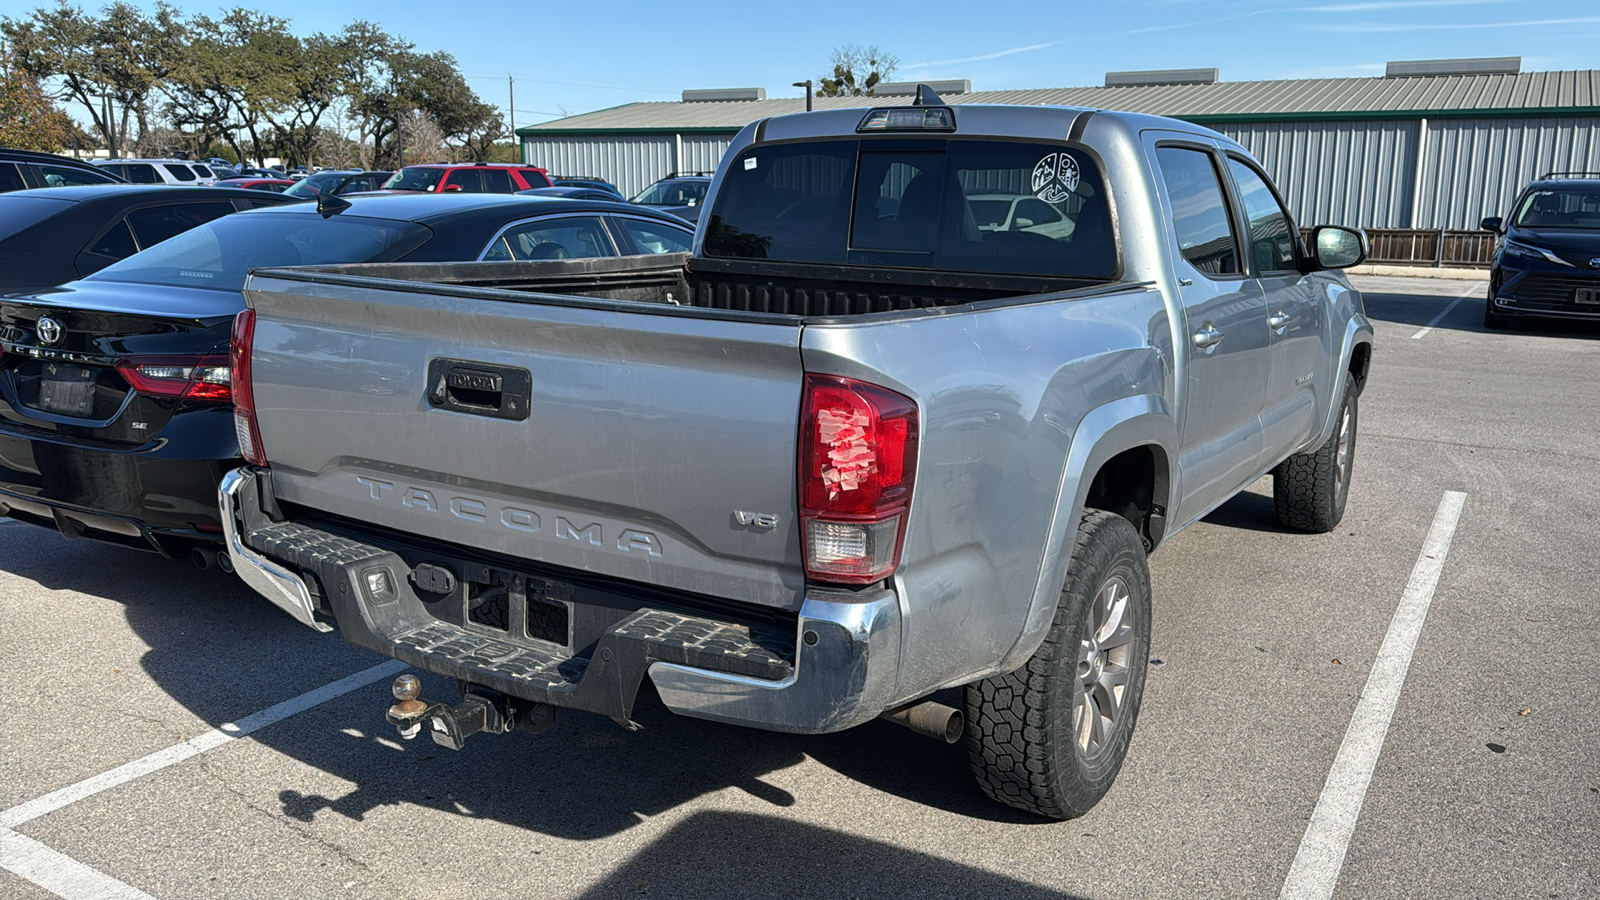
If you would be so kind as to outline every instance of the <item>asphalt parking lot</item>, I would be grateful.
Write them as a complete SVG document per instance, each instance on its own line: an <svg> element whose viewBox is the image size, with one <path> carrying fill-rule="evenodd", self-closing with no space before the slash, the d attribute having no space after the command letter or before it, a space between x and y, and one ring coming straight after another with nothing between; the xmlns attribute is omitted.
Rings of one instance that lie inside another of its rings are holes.
<svg viewBox="0 0 1600 900"><path fill-rule="evenodd" d="M1357 277L1378 332L1372 377L1361 404L1354 482L1345 521L1332 535L1286 534L1276 526L1266 479L1153 555L1156 657L1127 765L1108 799L1086 817L1065 823L1036 821L988 802L969 777L963 752L879 721L840 735L798 738L676 718L652 701L641 702L638 734L596 717L567 715L545 734L473 739L461 753L397 740L382 718L396 664L301 627L229 577L0 520L0 897L645 897L986 897L1135 898L1331 896L1342 898L1600 897L1600 454L1600 328L1531 328L1489 333L1482 326L1481 283Z"/></svg>

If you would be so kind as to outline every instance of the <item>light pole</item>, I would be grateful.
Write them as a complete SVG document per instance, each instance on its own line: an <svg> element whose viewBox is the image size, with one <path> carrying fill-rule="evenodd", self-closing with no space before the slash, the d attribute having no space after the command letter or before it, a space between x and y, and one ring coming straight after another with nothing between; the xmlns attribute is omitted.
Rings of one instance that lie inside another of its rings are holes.
<svg viewBox="0 0 1600 900"><path fill-rule="evenodd" d="M807 79L806 81L793 83L794 87L804 87L806 91L806 111L813 111L813 80Z"/></svg>

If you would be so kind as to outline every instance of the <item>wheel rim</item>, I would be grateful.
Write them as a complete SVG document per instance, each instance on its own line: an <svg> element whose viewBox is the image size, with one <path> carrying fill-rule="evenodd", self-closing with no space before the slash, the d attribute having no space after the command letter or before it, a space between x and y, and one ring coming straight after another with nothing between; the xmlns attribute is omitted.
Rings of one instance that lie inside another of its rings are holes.
<svg viewBox="0 0 1600 900"><path fill-rule="evenodd" d="M1078 663L1073 712L1073 730L1078 747L1085 759L1095 759L1108 748L1122 723L1135 633L1130 591L1126 579L1120 575L1114 575L1103 584L1091 603L1084 623Z"/></svg>
<svg viewBox="0 0 1600 900"><path fill-rule="evenodd" d="M1351 463L1351 447L1353 440L1352 415L1348 401L1343 408L1339 430L1335 464L1335 496L1341 496L1348 481L1349 471Z"/></svg>

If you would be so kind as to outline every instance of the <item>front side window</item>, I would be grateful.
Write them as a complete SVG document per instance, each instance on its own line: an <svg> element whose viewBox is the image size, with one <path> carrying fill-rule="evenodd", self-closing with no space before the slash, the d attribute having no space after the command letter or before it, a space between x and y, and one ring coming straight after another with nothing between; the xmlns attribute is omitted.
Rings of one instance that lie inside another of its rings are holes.
<svg viewBox="0 0 1600 900"><path fill-rule="evenodd" d="M420 191L435 191L446 171L441 168L408 167L395 172L384 185L385 189Z"/></svg>
<svg viewBox="0 0 1600 900"><path fill-rule="evenodd" d="M1251 250L1251 257L1258 274L1276 274L1298 271L1296 248L1298 237L1291 220L1262 176L1245 162L1229 157L1228 166L1244 209Z"/></svg>
<svg viewBox="0 0 1600 900"><path fill-rule="evenodd" d="M475 170L458 169L449 173L448 178L444 185L443 190L455 192L476 193L483 193L483 182L479 172Z"/></svg>
<svg viewBox="0 0 1600 900"><path fill-rule="evenodd" d="M176 179L181 182L192 182L197 180L195 172L186 165L180 164L167 163L162 166Z"/></svg>
<svg viewBox="0 0 1600 900"><path fill-rule="evenodd" d="M709 256L921 268L995 274L1104 279L1115 274L1116 256L1109 206L1097 166L1087 154L1058 144L894 138L749 148L735 162L720 189L707 226L705 250Z"/></svg>
<svg viewBox="0 0 1600 900"><path fill-rule="evenodd" d="M17 166L11 163L0 163L0 192L8 192L25 189L27 185L24 181Z"/></svg>
<svg viewBox="0 0 1600 900"><path fill-rule="evenodd" d="M1197 270L1206 275L1236 275L1242 272L1238 249L1217 171L1210 153L1202 150L1176 147L1159 147L1156 154L1172 215L1175 235L1181 256Z"/></svg>
<svg viewBox="0 0 1600 900"><path fill-rule="evenodd" d="M598 217L562 216L513 226L492 243L482 258L497 261L516 260L520 261L609 257L618 255Z"/></svg>

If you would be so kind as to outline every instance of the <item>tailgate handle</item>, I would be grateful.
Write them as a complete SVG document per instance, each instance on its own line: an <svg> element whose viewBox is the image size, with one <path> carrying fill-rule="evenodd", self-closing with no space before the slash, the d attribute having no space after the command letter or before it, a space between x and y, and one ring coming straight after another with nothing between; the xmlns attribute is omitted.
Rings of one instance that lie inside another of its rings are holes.
<svg viewBox="0 0 1600 900"><path fill-rule="evenodd" d="M426 400L434 408L473 415L525 421L529 415L531 400L531 375L527 369L463 360L436 358L429 362Z"/></svg>

